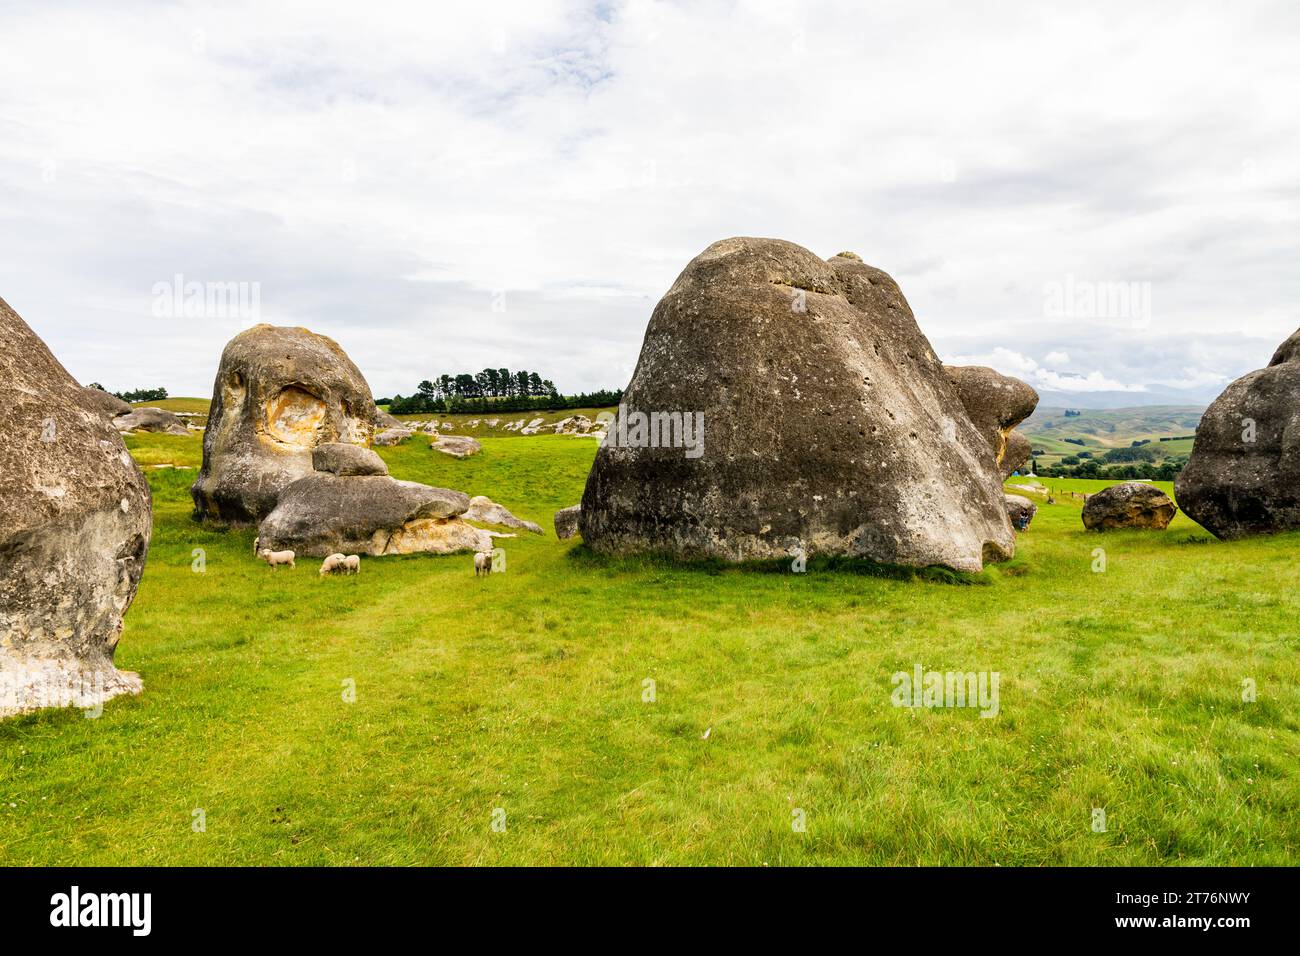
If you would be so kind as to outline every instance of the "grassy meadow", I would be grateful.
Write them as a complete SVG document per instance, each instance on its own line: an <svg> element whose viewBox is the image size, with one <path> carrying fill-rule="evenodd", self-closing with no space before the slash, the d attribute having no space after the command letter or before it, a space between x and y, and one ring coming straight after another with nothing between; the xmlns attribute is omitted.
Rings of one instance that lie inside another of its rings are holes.
<svg viewBox="0 0 1300 956"><path fill-rule="evenodd" d="M276 571L252 559L252 532L214 532L190 521L190 469L149 467L156 521L147 568L116 659L144 676L144 695L110 702L96 720L74 709L0 721L0 864L334 865L499 864L815 864L994 865L1295 864L1300 850L1300 563L1300 534L1222 544L1180 514L1165 533L1085 533L1072 492L1095 491L1103 482L1049 480L1058 503L1043 503L1014 560L976 575L913 573L813 559L804 575L769 565L742 568L599 557L551 532L552 511L579 500L596 442L555 436L482 438L483 454L463 461L433 452L423 435L382 453L395 476L487 495L548 530L505 541L507 573L474 579L469 555L366 558L359 577L320 579L314 560ZM1000 712L989 720L972 710L893 707L891 673L924 669L1000 672ZM127 443L144 464L198 465L199 437L135 435ZM1093 831L1094 808L1105 809L1105 832ZM1257 687L1257 700L1243 701L1245 679Z"/></svg>

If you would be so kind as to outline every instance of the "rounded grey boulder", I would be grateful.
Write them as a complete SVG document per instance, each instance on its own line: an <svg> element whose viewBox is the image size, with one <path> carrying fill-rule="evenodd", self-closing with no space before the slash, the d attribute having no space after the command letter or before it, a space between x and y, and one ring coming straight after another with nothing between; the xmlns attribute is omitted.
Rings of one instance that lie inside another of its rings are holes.
<svg viewBox="0 0 1300 956"><path fill-rule="evenodd" d="M86 395L40 339L4 301L0 300L0 425L6 440L0 444L0 716L57 706L93 707L119 694L141 692L139 675L117 670L112 662L126 613L136 594L151 538L151 501L148 485L108 418L100 410L87 408Z"/></svg>
<svg viewBox="0 0 1300 956"><path fill-rule="evenodd" d="M1174 484L1177 502L1189 516L1218 537L1228 539L1300 529L1300 329L1278 348L1268 366L1237 379L1208 407L1198 426L1191 456Z"/></svg>
<svg viewBox="0 0 1300 956"><path fill-rule="evenodd" d="M1177 510L1173 500L1154 486L1142 482L1130 481L1111 486L1089 496L1082 510L1082 521L1088 530L1140 529L1161 530L1167 527Z"/></svg>
<svg viewBox="0 0 1300 956"><path fill-rule="evenodd" d="M597 453L583 496L579 528L588 546L601 553L658 551L685 557L711 556L730 561L783 557L793 553L844 555L912 566L940 565L972 571L1014 553L1014 536L1005 512L995 453L978 431L896 284L887 274L841 254L826 262L792 242L737 237L715 243L690 262L654 310L619 416Z"/></svg>
<svg viewBox="0 0 1300 956"><path fill-rule="evenodd" d="M237 335L226 346L219 365L204 440L202 469L192 489L196 517L232 524L252 524L271 512L281 491L296 480L313 473L312 451L319 444L338 442L369 447L373 437L376 408L365 378L336 342L308 330L260 324Z"/></svg>
<svg viewBox="0 0 1300 956"><path fill-rule="evenodd" d="M99 388L83 387L81 391L82 402L85 407L102 415L109 420L118 416L130 414L133 410L130 404Z"/></svg>
<svg viewBox="0 0 1300 956"><path fill-rule="evenodd" d="M119 432L143 431L176 435L188 435L189 431L181 420L174 414L166 410L153 407L133 408L126 414L112 418L112 422Z"/></svg>

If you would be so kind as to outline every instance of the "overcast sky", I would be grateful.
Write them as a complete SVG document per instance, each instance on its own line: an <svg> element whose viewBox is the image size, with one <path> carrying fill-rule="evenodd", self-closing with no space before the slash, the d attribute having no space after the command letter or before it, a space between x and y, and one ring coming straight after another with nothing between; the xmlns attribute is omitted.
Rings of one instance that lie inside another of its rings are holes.
<svg viewBox="0 0 1300 956"><path fill-rule="evenodd" d="M1300 322L1300 121L1300 4L859 3L384 3L259 3L45 2L0 5L0 292L78 378L118 389L163 385L176 395L208 395L223 343L256 320L305 326L338 339L381 395L411 392L422 377L489 366L536 369L566 391L627 384L651 309L688 261L714 240L740 234L790 239L825 257L850 249L899 280L923 330L946 360L991 364L1043 388L1093 392L1183 387L1214 396L1227 380L1261 365ZM185 283L246 283L248 308L191 316L164 311L176 275Z"/></svg>

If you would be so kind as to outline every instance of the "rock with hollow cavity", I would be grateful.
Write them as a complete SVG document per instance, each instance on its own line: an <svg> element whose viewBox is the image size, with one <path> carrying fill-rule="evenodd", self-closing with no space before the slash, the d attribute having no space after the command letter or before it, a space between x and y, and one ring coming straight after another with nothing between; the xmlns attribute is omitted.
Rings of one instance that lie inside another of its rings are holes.
<svg viewBox="0 0 1300 956"><path fill-rule="evenodd" d="M1089 496L1082 510L1082 520L1088 530L1142 529L1164 530L1178 511L1173 500L1154 486L1142 482L1130 481L1111 486Z"/></svg>
<svg viewBox="0 0 1300 956"><path fill-rule="evenodd" d="M461 515L464 519L476 522L526 530L534 534L544 535L542 528L534 522L518 518L503 506L484 496L475 496L470 500L468 509Z"/></svg>
<svg viewBox="0 0 1300 956"><path fill-rule="evenodd" d="M792 553L845 555L910 566L942 565L971 572L1014 553L1014 535L1006 516L996 458L972 420L896 284L887 274L844 255L825 261L791 242L737 237L713 244L687 266L654 311L618 419L597 454L582 499L580 528L587 545L604 554L655 551L686 557L709 556L731 561L783 557Z"/></svg>
<svg viewBox="0 0 1300 956"><path fill-rule="evenodd" d="M491 534L466 523L461 517L469 506L469 497L456 491L380 476L339 477L325 472L316 472L285 487L274 510L260 523L258 534L261 548L293 550L296 554L322 558L337 552L365 554L374 556L423 552L442 554L491 548Z"/></svg>
<svg viewBox="0 0 1300 956"><path fill-rule="evenodd" d="M373 438L375 407L370 389L361 373L335 341L305 329L261 325L238 334L225 348L217 374L205 438L202 470L192 490L196 517L234 524L254 523L271 512L281 491L294 481L313 472L312 451L317 445L332 442L369 446Z"/></svg>
<svg viewBox="0 0 1300 956"><path fill-rule="evenodd" d="M1268 366L1233 381L1205 412L1197 428L1192 454L1174 483L1177 502L1185 513L1218 537L1228 539L1300 529L1300 329L1279 346Z"/></svg>
<svg viewBox="0 0 1300 956"><path fill-rule="evenodd" d="M0 445L0 716L68 705L92 708L120 694L141 692L140 676L115 669L113 661L125 614L136 594L151 536L151 501L148 486L117 431L101 411L88 408L84 392L38 337L4 301L0 300L0 427L6 439Z"/></svg>

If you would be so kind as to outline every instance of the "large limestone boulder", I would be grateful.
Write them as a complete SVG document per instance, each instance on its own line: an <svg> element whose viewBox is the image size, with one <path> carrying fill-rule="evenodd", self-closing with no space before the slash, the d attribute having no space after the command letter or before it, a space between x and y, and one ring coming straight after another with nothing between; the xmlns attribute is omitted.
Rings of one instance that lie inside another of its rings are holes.
<svg viewBox="0 0 1300 956"><path fill-rule="evenodd" d="M142 431L185 436L189 434L189 430L177 415L166 410L154 407L132 408L129 413L114 417L112 422L119 432L124 433L135 431Z"/></svg>
<svg viewBox="0 0 1300 956"><path fill-rule="evenodd" d="M1028 438L1013 429L1032 414L1037 405L1039 397L1036 391L1025 382L984 366L945 366L945 371L952 382L973 424L992 450L1002 480L1006 479L1027 460L1032 449Z"/></svg>
<svg viewBox="0 0 1300 956"><path fill-rule="evenodd" d="M125 448L119 434L101 412L88 408L83 390L18 315L0 299L0 449L0 717L50 706L94 707L113 696L141 691L139 675L115 669L112 658L122 632L123 617L133 600L145 562L151 535L151 499L145 479Z"/></svg>
<svg viewBox="0 0 1300 956"><path fill-rule="evenodd" d="M1228 539L1300 529L1300 329L1279 347L1267 367L1238 378L1209 406L1199 423L1191 456L1174 484L1178 504L1189 516L1218 537Z"/></svg>
<svg viewBox="0 0 1300 956"><path fill-rule="evenodd" d="M1082 520L1087 530L1143 529L1164 530L1178 511L1173 500L1154 486L1142 482L1130 481L1111 486L1089 496L1082 510Z"/></svg>
<svg viewBox="0 0 1300 956"><path fill-rule="evenodd" d="M218 369L204 443L203 467L192 490L196 517L234 524L254 523L271 512L281 491L294 481L312 473L312 451L319 444L335 442L370 446L374 431L375 405L365 378L335 341L302 328L287 328L262 324L239 334L227 344Z"/></svg>
<svg viewBox="0 0 1300 956"><path fill-rule="evenodd" d="M325 472L316 472L292 483L281 492L277 506L261 523L258 534L260 546L274 550L292 549L299 556L324 557L332 553L383 555L423 552L446 554L467 550L491 550L490 533L467 524L461 517L469 506L469 497L456 491L380 476L339 476Z"/></svg>
<svg viewBox="0 0 1300 956"><path fill-rule="evenodd" d="M130 404L101 389L92 387L82 387L81 392L82 405L110 420L119 416L129 414L134 410Z"/></svg>
<svg viewBox="0 0 1300 956"><path fill-rule="evenodd" d="M588 546L605 553L652 551L735 560L781 557L792 553L850 555L896 564L977 570L1014 552L1014 535L1006 515L995 455L972 420L893 279L846 254L825 261L791 242L737 237L716 243L690 262L651 316L638 363L616 422L597 454L582 500L580 530Z"/></svg>

